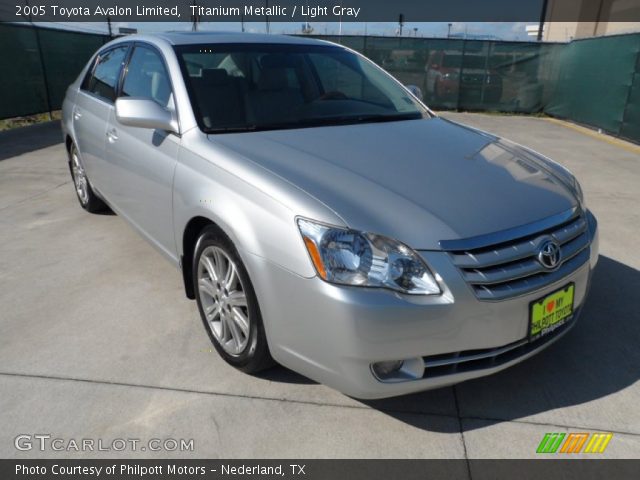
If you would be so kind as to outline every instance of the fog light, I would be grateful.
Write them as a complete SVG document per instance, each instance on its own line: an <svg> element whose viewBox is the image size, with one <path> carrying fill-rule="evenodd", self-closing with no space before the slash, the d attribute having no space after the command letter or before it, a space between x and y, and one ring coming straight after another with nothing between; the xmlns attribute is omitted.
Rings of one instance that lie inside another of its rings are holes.
<svg viewBox="0 0 640 480"><path fill-rule="evenodd" d="M391 383L418 380L423 378L425 368L423 357L414 357L401 360L385 361L377 362L370 365L371 371L374 376L378 381L386 383Z"/></svg>
<svg viewBox="0 0 640 480"><path fill-rule="evenodd" d="M379 380L384 380L389 378L395 376L403 366L404 362L403 360L397 360L393 361L386 361L374 363L372 366L373 372Z"/></svg>

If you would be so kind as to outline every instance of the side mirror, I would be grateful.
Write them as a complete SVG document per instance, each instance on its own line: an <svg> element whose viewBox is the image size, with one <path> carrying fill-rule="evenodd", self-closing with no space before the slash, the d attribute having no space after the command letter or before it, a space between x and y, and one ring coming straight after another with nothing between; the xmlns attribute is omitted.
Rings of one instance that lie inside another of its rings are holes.
<svg viewBox="0 0 640 480"><path fill-rule="evenodd" d="M115 103L115 114L118 122L124 125L136 127L162 130L174 133L178 133L178 125L173 113L151 100L140 98L118 98Z"/></svg>
<svg viewBox="0 0 640 480"><path fill-rule="evenodd" d="M406 87L412 95L419 99L421 101L424 99L422 90L417 86L415 85L406 85Z"/></svg>

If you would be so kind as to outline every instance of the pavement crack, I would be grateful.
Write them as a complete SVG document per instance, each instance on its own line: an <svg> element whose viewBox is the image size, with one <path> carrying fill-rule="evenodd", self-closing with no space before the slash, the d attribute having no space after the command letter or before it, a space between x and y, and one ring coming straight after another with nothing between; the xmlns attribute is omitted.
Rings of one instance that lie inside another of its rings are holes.
<svg viewBox="0 0 640 480"><path fill-rule="evenodd" d="M364 404L360 405L332 403L276 397L250 395L175 387L170 387L158 385L138 384L134 383L61 376L12 372L0 372L0 376L74 382L109 386L138 388L171 392L216 396L232 398L241 398L251 400L260 400L323 407L332 407L365 410L376 410L382 413L389 414L457 419L460 432L462 437L465 459L467 459L467 452L462 423L463 420L472 420L496 423L513 423L573 430L581 430L598 431L631 436L640 436L640 432L635 432L612 429L605 429L575 425L565 425L548 422L539 422L528 420L481 416L464 416L460 414L459 401L455 386L454 387L454 401L457 414L454 415L438 412L431 412L392 408L377 407Z"/></svg>
<svg viewBox="0 0 640 480"><path fill-rule="evenodd" d="M560 429L589 431L596 432L605 432L623 435L636 436L640 436L640 432L635 432L612 429L604 429L590 426L566 425L548 422L538 422L529 420L515 419L508 419L496 417L464 416L461 419L468 420L485 421L495 423L513 423L536 426L547 427L551 427Z"/></svg>
<svg viewBox="0 0 640 480"><path fill-rule="evenodd" d="M472 476L466 443L465 439L464 430L462 419L460 412L457 390L455 384L452 388L453 392L454 402L456 410L456 416L458 421L459 429L460 434L462 442L464 458L466 463L468 476L469 479L472 480Z"/></svg>
<svg viewBox="0 0 640 480"><path fill-rule="evenodd" d="M44 195L65 185L66 185L72 182L70 180L56 185L55 186L39 192L33 195L32 195L0 208L0 211L3 211L21 204Z"/></svg>
<svg viewBox="0 0 640 480"><path fill-rule="evenodd" d="M238 394L226 392L221 392L175 387L169 387L158 385L138 384L134 383L61 376L12 372L0 372L0 376L18 377L56 381L66 381L111 386L139 388L172 392L217 396L233 398L240 398L252 400L259 400L325 407L331 407L346 408L362 410L377 410L384 413L391 413L407 415L455 418L454 416L441 413L418 412L394 409L388 409L372 407L364 404L360 405L353 405L333 403L326 403L306 400L290 399L278 397Z"/></svg>

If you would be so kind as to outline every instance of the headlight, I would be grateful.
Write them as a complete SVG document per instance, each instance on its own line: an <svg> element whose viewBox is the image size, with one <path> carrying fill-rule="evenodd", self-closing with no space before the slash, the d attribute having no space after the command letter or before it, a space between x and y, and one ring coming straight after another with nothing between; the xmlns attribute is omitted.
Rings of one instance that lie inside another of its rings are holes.
<svg viewBox="0 0 640 480"><path fill-rule="evenodd" d="M308 252L319 276L328 282L356 286L388 288L408 294L439 295L441 291L436 280L420 256L407 246L395 240L374 234L320 224L304 219L298 219L298 225Z"/></svg>

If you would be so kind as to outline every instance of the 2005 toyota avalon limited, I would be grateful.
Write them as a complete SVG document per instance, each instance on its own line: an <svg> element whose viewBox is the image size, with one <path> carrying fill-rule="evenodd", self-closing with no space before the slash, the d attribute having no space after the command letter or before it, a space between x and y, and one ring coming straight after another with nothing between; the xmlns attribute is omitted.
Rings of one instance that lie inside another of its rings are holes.
<svg viewBox="0 0 640 480"><path fill-rule="evenodd" d="M110 206L181 270L187 297L196 300L205 327L217 351L230 364L246 372L256 372L276 362L358 398L380 398L434 388L497 372L542 350L572 327L583 305L598 254L596 219L586 208L579 183L566 169L539 154L498 137L438 118L408 89L361 55L338 45L304 38L235 34L175 33L121 38L103 46L68 90L63 107L63 128L74 185L82 207L91 213Z"/></svg>

